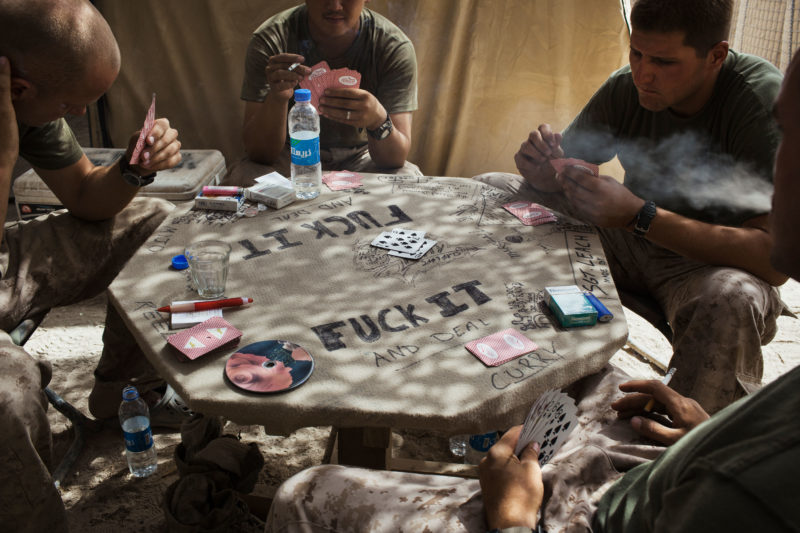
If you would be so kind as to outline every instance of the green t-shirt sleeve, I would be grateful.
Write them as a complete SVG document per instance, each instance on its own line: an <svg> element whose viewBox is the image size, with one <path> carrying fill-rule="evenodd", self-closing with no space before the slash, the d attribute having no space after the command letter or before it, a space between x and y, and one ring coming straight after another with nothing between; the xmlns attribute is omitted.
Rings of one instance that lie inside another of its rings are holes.
<svg viewBox="0 0 800 533"><path fill-rule="evenodd" d="M610 161L617 153L617 137L620 133L617 125L630 100L624 93L624 89L618 82L619 71L606 80L567 128L563 131L562 148L565 153L565 157L574 157L596 164L600 164Z"/></svg>
<svg viewBox="0 0 800 533"><path fill-rule="evenodd" d="M269 90L266 75L266 67L270 56L279 53L275 43L272 39L273 36L268 37L263 34L256 33L252 36L246 52L245 61L245 73L240 97L244 101L263 102Z"/></svg>
<svg viewBox="0 0 800 533"><path fill-rule="evenodd" d="M50 170L62 169L75 163L83 157L83 152L71 129L63 118L37 127L32 127L19 124L19 155L35 167Z"/></svg>
<svg viewBox="0 0 800 533"><path fill-rule="evenodd" d="M377 98L390 114L415 111L417 107L417 62L414 47L410 40L407 40L387 49L383 59L379 64L382 72L379 76L380 81L376 91Z"/></svg>

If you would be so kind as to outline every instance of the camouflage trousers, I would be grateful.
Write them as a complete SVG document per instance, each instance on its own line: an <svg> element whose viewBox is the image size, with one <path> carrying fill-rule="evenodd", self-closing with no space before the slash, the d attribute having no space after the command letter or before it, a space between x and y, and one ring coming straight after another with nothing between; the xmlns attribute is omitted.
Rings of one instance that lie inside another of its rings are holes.
<svg viewBox="0 0 800 533"><path fill-rule="evenodd" d="M423 176L418 166L406 160L403 167L392 169L378 168L371 158L367 146L355 148L333 148L320 150L320 155L323 172L345 170L355 172L376 173L394 175L402 175ZM287 147L281 154L278 160L271 165L263 165L244 158L233 164L223 182L224 185L247 187L253 184L255 178L276 170L288 179L291 175L290 166L290 154Z"/></svg>
<svg viewBox="0 0 800 533"><path fill-rule="evenodd" d="M0 252L0 381L0 462L3 466L0 482L0 531L66 531L67 525L63 504L50 476L52 438L46 413L48 404L43 390L51 379L50 363L36 359L14 344L7 333L25 318L41 314L52 307L70 304L92 297L105 290L127 261L164 219L173 205L160 199L137 198L113 219L101 222L82 221L62 211L30 221L7 224ZM158 378L115 311L110 306L104 336L104 349L95 376L101 392L93 391L93 403L101 406L95 416L114 416L121 397L121 389L130 378L141 378L138 382L146 387L158 385Z"/></svg>
<svg viewBox="0 0 800 533"><path fill-rule="evenodd" d="M689 259L624 230L597 228L614 282L618 289L652 298L659 304L673 331L672 343L673 353L670 366L678 368L670 386L680 393L698 401L708 413L713 414L761 385L763 366L761 347L771 341L777 330L777 318L784 308L778 289L755 276L737 268L714 266ZM533 189L519 175L503 173L487 173L473 178L511 193L520 198L536 202L569 215L571 210L563 195L556 193L541 193Z"/></svg>
<svg viewBox="0 0 800 533"><path fill-rule="evenodd" d="M394 533L430 531L440 533L465 532L483 533L488 530L485 520L479 482L455 477L380 471L330 465L314 467L297 474L281 485L274 499L265 531L277 533L348 532ZM619 420L608 405L621 395L617 385L631 379L624 372L609 366L600 372L577 382L564 390L577 402L578 426L542 471L545 490L541 513L541 524L548 533L591 531L591 524L600 496L625 472L660 455L664 448L639 438L627 421Z"/></svg>

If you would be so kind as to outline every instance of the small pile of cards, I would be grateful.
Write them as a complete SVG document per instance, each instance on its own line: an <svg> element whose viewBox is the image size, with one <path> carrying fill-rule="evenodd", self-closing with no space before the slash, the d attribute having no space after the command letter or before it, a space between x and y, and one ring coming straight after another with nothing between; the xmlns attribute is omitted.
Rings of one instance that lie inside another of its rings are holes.
<svg viewBox="0 0 800 533"><path fill-rule="evenodd" d="M322 181L328 186L330 190L335 191L356 188L362 186L362 176L359 174L354 172L340 171L326 173L322 177Z"/></svg>
<svg viewBox="0 0 800 533"><path fill-rule="evenodd" d="M530 226L536 226L542 224L553 222L557 220L554 214L539 204L527 201L515 201L503 205L504 208L515 216L521 221L523 225Z"/></svg>
<svg viewBox="0 0 800 533"><path fill-rule="evenodd" d="M403 258L416 260L421 258L426 253L435 245L437 241L425 238L425 231L402 228L396 228L390 231L383 232L371 242L372 246L389 250L389 255Z"/></svg>
<svg viewBox="0 0 800 533"><path fill-rule="evenodd" d="M331 69L325 60L310 67L312 71L308 76L299 83L300 87L311 91L311 104L317 109L319 109L319 100L327 88L359 88L361 79L361 74L357 71L351 69L345 68L331 70Z"/></svg>
<svg viewBox="0 0 800 533"><path fill-rule="evenodd" d="M577 409L573 399L561 391L551 389L542 394L532 406L524 423L515 452L518 457L523 450L531 441L540 443L539 462L542 467L547 463L566 440L568 436L577 424Z"/></svg>
<svg viewBox="0 0 800 533"><path fill-rule="evenodd" d="M487 366L498 366L514 358L536 351L539 347L532 341L513 328L508 329L471 341L464 346Z"/></svg>

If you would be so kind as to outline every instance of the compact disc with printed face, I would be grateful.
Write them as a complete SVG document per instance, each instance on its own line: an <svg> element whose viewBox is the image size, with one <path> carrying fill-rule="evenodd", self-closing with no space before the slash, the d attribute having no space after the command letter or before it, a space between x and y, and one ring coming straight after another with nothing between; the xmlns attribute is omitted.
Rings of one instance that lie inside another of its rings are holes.
<svg viewBox="0 0 800 533"><path fill-rule="evenodd" d="M303 348L289 341L281 340L268 340L247 345L237 350L226 362L225 375L234 386L251 392L262 393L271 393L284 392L298 387L307 381L313 371L314 363L312 356Z"/></svg>

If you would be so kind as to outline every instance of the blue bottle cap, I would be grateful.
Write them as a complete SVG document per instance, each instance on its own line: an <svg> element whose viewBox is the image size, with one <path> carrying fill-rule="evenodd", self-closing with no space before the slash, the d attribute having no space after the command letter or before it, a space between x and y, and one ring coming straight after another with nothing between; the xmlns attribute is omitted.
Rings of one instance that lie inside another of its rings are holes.
<svg viewBox="0 0 800 533"><path fill-rule="evenodd" d="M310 101L311 95L310 90L306 89L296 89L294 93L294 98L296 102L306 102Z"/></svg>
<svg viewBox="0 0 800 533"><path fill-rule="evenodd" d="M188 268L188 261L184 254L180 254L173 257L171 261L172 267L177 270L183 270Z"/></svg>

